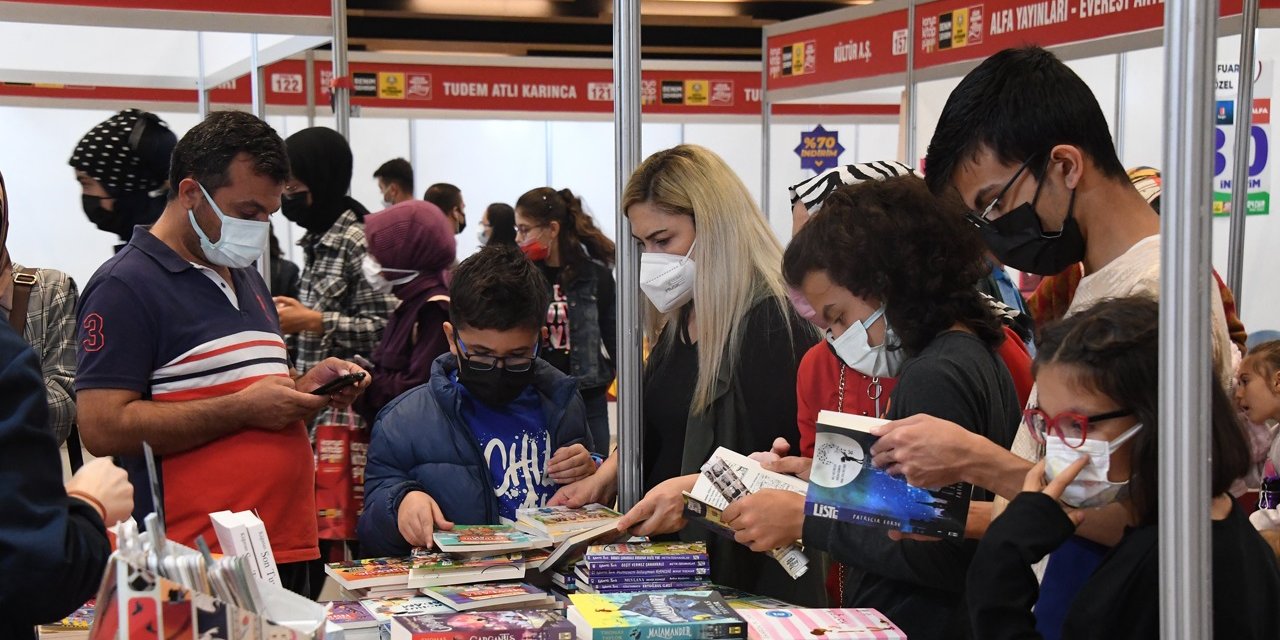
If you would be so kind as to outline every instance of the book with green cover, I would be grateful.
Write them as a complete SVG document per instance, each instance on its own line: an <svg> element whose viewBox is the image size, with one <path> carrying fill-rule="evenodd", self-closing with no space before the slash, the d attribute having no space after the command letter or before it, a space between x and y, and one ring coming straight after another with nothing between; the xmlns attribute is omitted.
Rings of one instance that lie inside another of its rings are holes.
<svg viewBox="0 0 1280 640"><path fill-rule="evenodd" d="M573 606L569 611L569 618L576 626L580 640L702 640L747 638L747 624L725 601L719 594L712 591L677 591L661 593L574 594L569 596Z"/></svg>
<svg viewBox="0 0 1280 640"><path fill-rule="evenodd" d="M436 531L433 535L433 539L439 549L444 552L473 554L486 553L490 555L506 552L520 551L540 547L551 546L552 542L547 538L537 537L529 533L521 531L510 525L456 525L450 531Z"/></svg>

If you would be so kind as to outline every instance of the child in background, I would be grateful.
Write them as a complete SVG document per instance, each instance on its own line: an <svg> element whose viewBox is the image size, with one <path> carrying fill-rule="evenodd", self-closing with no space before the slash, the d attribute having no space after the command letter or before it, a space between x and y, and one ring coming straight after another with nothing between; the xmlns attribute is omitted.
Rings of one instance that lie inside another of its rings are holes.
<svg viewBox="0 0 1280 640"><path fill-rule="evenodd" d="M1280 436L1280 429L1275 425L1280 419L1280 341L1272 341L1256 345L1240 364L1234 398L1241 412L1252 424L1267 425L1271 435L1267 455L1255 472L1261 481L1259 490L1258 509L1249 519L1260 531L1280 530Z"/></svg>
<svg viewBox="0 0 1280 640"><path fill-rule="evenodd" d="M450 321L442 325L450 351L435 359L428 382L392 400L378 415L368 456L365 508L357 527L363 553L369 556L404 556L415 546L431 547L434 530L450 530L454 524L498 524L500 517L515 519L517 508L543 507L559 487L589 477L596 471L583 403L574 380L537 357L550 295L538 268L514 247L490 246L462 262L453 274L450 290Z"/></svg>

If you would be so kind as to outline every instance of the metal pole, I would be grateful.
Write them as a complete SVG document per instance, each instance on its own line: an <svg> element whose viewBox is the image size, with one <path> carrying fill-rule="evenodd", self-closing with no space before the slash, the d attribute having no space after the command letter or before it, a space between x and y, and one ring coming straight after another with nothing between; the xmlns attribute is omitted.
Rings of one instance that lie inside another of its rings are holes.
<svg viewBox="0 0 1280 640"><path fill-rule="evenodd" d="M265 88L263 87L264 73L260 65L258 36L255 32L250 38L251 49L250 56L250 73L252 110L254 115L265 121L266 117ZM272 281L271 274L271 265L273 258L270 251L270 239L268 238L261 257L258 262L258 268L264 280L269 286Z"/></svg>
<svg viewBox="0 0 1280 640"><path fill-rule="evenodd" d="M349 74L347 54L347 10L345 0L332 0L332 17L333 29L332 52L332 71L335 79L347 78ZM332 90L334 102L335 130L349 140L350 92L348 88L335 86Z"/></svg>
<svg viewBox="0 0 1280 640"><path fill-rule="evenodd" d="M545 185L554 188L553 163L553 155L554 157L552 125L551 121L545 121L544 126L545 175Z"/></svg>
<svg viewBox="0 0 1280 640"><path fill-rule="evenodd" d="M305 55L304 67L305 71L304 84L304 90L306 93L306 103L307 127L315 127L316 108L315 65L315 58L313 50L308 50Z"/></svg>
<svg viewBox="0 0 1280 640"><path fill-rule="evenodd" d="M1253 74L1255 62L1255 39L1259 8L1259 0L1244 0L1242 7L1242 26L1240 48L1235 131L1234 164L1230 217L1228 265L1228 286L1234 294L1238 314L1242 308L1243 256L1248 203L1248 169L1251 162L1250 144L1251 140L1253 91Z"/></svg>
<svg viewBox="0 0 1280 640"><path fill-rule="evenodd" d="M412 168L415 172L419 171L417 145L417 120L411 117L408 122L409 132L409 162ZM414 184L412 188L416 189L418 185ZM416 198L415 193L410 196Z"/></svg>
<svg viewBox="0 0 1280 640"><path fill-rule="evenodd" d="M766 219L770 220L770 183L771 111L771 103L768 97L769 63L768 37L762 31L762 52L761 91L760 95L762 126L761 209Z"/></svg>
<svg viewBox="0 0 1280 640"><path fill-rule="evenodd" d="M1123 52L1116 56L1116 68L1114 124L1114 144L1118 158L1124 163L1124 124L1126 103L1125 88L1127 77L1127 54Z"/></svg>
<svg viewBox="0 0 1280 640"><path fill-rule="evenodd" d="M916 87L914 63L915 53L915 0L908 0L907 5L908 34L907 39L905 102L907 111L905 120L907 128L906 137L906 157L903 162L908 166L913 168L917 167L917 122Z"/></svg>
<svg viewBox="0 0 1280 640"><path fill-rule="evenodd" d="M208 116L210 108L209 101L209 93L206 81L203 32L197 32L197 64L198 68L197 85L197 106L199 119L203 120Z"/></svg>
<svg viewBox="0 0 1280 640"><path fill-rule="evenodd" d="M628 220L621 205L625 185L641 159L641 105L640 0L613 0L613 38L615 169L617 193L618 284L617 291L619 344L618 375L619 506L624 512L640 500L643 486L642 473L642 328L639 293L639 247L632 237Z"/></svg>
<svg viewBox="0 0 1280 640"><path fill-rule="evenodd" d="M1209 385L1214 383L1210 345L1211 185L1209 181L1213 119L1213 87L1218 3L1199 0L1167 0L1165 4L1165 46L1166 126L1164 141L1164 191L1161 221L1162 251L1160 334L1160 415L1163 428L1158 447L1161 637L1170 640L1212 639L1209 461L1211 419Z"/></svg>

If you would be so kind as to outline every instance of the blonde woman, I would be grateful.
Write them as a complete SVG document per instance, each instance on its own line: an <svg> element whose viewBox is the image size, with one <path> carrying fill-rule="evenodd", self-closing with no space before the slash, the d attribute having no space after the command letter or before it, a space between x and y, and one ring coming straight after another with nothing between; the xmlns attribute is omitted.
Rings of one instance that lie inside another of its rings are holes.
<svg viewBox="0 0 1280 640"><path fill-rule="evenodd" d="M670 534L684 530L682 491L692 490L699 468L719 445L744 453L767 450L777 437L785 438L798 451L795 384L798 362L818 338L812 327L791 310L781 273L782 248L744 185L719 156L700 146L683 145L652 155L633 173L621 201L636 240L643 245L639 284L647 299L647 338L654 347L646 363L644 383L643 466L645 497L618 524L636 535ZM822 606L822 572L815 560L802 580L792 580L773 559L712 535L696 525L682 532L684 539L704 538L711 547L711 576L714 582L811 606ZM616 481L616 454L585 486L568 489L554 502L574 504L611 495Z"/></svg>

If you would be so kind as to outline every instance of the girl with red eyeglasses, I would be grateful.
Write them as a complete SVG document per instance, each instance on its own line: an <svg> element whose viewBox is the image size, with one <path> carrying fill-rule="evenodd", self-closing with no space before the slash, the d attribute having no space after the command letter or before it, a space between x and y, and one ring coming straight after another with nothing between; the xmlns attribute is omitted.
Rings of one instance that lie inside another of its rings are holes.
<svg viewBox="0 0 1280 640"><path fill-rule="evenodd" d="M1035 370L1039 405L1026 410L1024 421L1033 438L1044 445L1045 457L1028 473L1023 490L990 525L972 561L967 580L968 607L975 638L1039 638L1032 606L1037 601L1039 586L1031 566L1067 541L1092 509L1122 509L1130 521L1126 533L1072 598L1062 629L1061 638L1158 638L1160 633L1158 535L1158 441L1162 430L1198 426L1162 424L1159 419L1158 302L1142 297L1107 300L1043 330ZM1227 492L1231 484L1246 472L1251 456L1245 433L1223 388L1215 382L1212 392L1211 424L1198 427L1211 429L1211 491L1214 636L1222 638L1275 638L1273 608L1280 599L1280 569L1269 549Z"/></svg>

